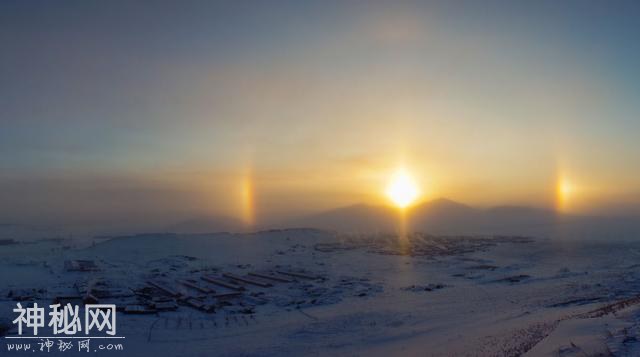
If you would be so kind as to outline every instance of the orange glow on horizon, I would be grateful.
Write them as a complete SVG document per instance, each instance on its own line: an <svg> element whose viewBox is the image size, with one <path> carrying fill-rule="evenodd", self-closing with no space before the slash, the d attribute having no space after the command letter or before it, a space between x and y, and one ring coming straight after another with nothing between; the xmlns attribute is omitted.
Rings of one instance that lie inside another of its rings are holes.
<svg viewBox="0 0 640 357"><path fill-rule="evenodd" d="M243 179L241 185L241 195L242 215L242 219L245 225L250 226L255 225L255 198L253 181L251 175L246 175Z"/></svg>

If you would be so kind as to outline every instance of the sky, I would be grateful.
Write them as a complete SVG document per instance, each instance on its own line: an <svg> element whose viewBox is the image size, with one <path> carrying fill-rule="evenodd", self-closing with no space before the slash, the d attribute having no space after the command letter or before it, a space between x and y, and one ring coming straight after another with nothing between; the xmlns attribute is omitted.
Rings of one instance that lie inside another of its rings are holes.
<svg viewBox="0 0 640 357"><path fill-rule="evenodd" d="M557 208L570 212L620 214L636 212L640 202L640 37L640 4L635 1L439 1L434 2L370 1L1 1L0 5L0 222L170 222L193 216L229 215L254 224L355 203L385 203L384 188L394 171L402 167L418 181L422 200L443 197L481 207L515 204ZM571 186L571 197L558 198L559 187Z"/></svg>

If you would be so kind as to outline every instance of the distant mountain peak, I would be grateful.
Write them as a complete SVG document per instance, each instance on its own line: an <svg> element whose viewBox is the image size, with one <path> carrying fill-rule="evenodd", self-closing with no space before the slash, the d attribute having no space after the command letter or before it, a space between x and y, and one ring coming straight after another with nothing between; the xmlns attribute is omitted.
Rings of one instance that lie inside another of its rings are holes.
<svg viewBox="0 0 640 357"><path fill-rule="evenodd" d="M446 206L461 207L470 208L471 210L472 207L467 205L450 199L445 197L441 197L428 201L424 202L423 205L440 206Z"/></svg>

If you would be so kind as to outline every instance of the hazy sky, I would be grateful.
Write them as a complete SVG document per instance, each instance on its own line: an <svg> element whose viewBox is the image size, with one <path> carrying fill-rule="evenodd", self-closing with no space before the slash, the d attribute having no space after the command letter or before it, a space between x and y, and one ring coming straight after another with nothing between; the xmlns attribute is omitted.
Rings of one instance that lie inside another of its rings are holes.
<svg viewBox="0 0 640 357"><path fill-rule="evenodd" d="M640 203L640 4L636 1L441 1L437 2L363 1L15 1L0 1L0 221L110 220L151 218L168 220L198 214L242 215L247 199L256 207L251 214L257 221L359 202L380 203L386 181L397 166L405 166L420 182L424 200L442 196L479 206L506 204L553 205L558 179L568 180L574 189L568 211L623 211Z"/></svg>

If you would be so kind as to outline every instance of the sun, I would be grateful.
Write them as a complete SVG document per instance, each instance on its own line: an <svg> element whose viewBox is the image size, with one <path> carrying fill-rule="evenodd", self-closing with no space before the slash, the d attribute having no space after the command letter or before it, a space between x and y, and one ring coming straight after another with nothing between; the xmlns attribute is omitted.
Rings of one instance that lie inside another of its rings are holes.
<svg viewBox="0 0 640 357"><path fill-rule="evenodd" d="M415 182L407 172L403 169L396 172L392 177L386 189L386 194L393 203L400 208L404 209L416 200L419 195L419 189Z"/></svg>

